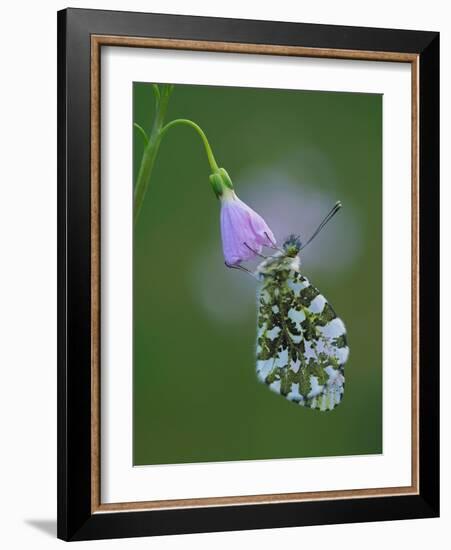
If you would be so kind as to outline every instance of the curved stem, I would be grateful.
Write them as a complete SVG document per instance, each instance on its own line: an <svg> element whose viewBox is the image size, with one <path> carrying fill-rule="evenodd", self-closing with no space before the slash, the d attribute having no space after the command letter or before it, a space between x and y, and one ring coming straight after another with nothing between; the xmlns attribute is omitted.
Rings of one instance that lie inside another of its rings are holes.
<svg viewBox="0 0 451 550"><path fill-rule="evenodd" d="M203 131L197 124L192 121L188 119L175 119L167 124L161 129L160 134L160 138L172 127L178 125L186 125L191 127L197 131L203 141L206 152L211 169L213 173L218 171L219 169L213 154L212 150L205 133Z"/></svg>
<svg viewBox="0 0 451 550"><path fill-rule="evenodd" d="M196 130L203 142L212 174L218 173L219 169L207 138L200 126L188 119L176 119L163 126L164 119L173 87L172 85L165 85L159 88L156 84L153 88L157 104L155 118L149 137L139 125L135 125L142 135L147 140L140 166L134 193L134 224L137 221L149 183L162 138L167 131L172 127L178 125L186 125Z"/></svg>

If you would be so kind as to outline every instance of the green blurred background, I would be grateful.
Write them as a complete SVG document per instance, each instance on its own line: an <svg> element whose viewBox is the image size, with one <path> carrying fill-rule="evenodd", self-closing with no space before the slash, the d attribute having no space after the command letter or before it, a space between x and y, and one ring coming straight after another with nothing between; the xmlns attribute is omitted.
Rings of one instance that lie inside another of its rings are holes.
<svg viewBox="0 0 451 550"><path fill-rule="evenodd" d="M239 196L265 217L280 242L289 232L299 232L305 240L336 200L341 199L344 209L304 252L302 270L331 303L346 325L352 354L345 368L346 384L344 401L334 411L326 413L304 409L273 393L256 380L254 347L256 334L255 280L223 265L219 226L219 205L208 183L209 168L200 137L190 127L174 127L164 137L134 235L134 402L133 444L135 465L382 453L382 95L175 85L166 119L191 118L205 130L218 162L229 172ZM149 131L154 115L154 102L150 83L133 83L133 120ZM135 129L133 158L135 183L143 150L143 141Z"/></svg>

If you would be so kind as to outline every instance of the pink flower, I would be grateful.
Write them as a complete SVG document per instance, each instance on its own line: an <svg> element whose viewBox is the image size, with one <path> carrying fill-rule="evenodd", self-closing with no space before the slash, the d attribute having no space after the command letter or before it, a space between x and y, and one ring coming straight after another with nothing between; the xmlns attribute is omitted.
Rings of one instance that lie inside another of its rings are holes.
<svg viewBox="0 0 451 550"><path fill-rule="evenodd" d="M274 246L276 241L272 232L262 217L237 197L234 191L230 189L224 189L224 193L220 196L221 204L221 209L220 220L223 251L226 264L231 265L236 265L243 261L249 260L262 251L263 246Z"/></svg>

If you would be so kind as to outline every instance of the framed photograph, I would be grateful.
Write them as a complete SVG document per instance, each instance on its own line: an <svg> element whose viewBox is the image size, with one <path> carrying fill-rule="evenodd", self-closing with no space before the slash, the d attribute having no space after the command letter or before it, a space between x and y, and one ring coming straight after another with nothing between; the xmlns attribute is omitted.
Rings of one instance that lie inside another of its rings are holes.
<svg viewBox="0 0 451 550"><path fill-rule="evenodd" d="M58 194L59 198L58 537L74 540L432 517L439 515L438 205L439 198L439 34L431 32L70 9L58 13Z"/></svg>

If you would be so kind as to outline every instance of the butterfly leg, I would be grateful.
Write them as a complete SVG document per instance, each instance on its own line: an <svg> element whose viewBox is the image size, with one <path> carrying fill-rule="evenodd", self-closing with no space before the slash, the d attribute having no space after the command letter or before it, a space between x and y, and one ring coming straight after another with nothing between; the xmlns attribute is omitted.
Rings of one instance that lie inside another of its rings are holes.
<svg viewBox="0 0 451 550"><path fill-rule="evenodd" d="M267 259L267 256L263 255L259 253L251 247L245 242L243 244L256 255L264 259Z"/></svg>
<svg viewBox="0 0 451 550"><path fill-rule="evenodd" d="M242 266L238 264L228 264L226 261L225 263L226 267L230 268L231 269L237 269L242 271L246 273L257 280L259 280L257 276L251 271L243 266Z"/></svg>
<svg viewBox="0 0 451 550"><path fill-rule="evenodd" d="M267 245L269 249L270 248L276 250L283 253L284 252L282 248L279 247L274 243L273 242L269 236L267 232L264 233L268 240L271 244Z"/></svg>

